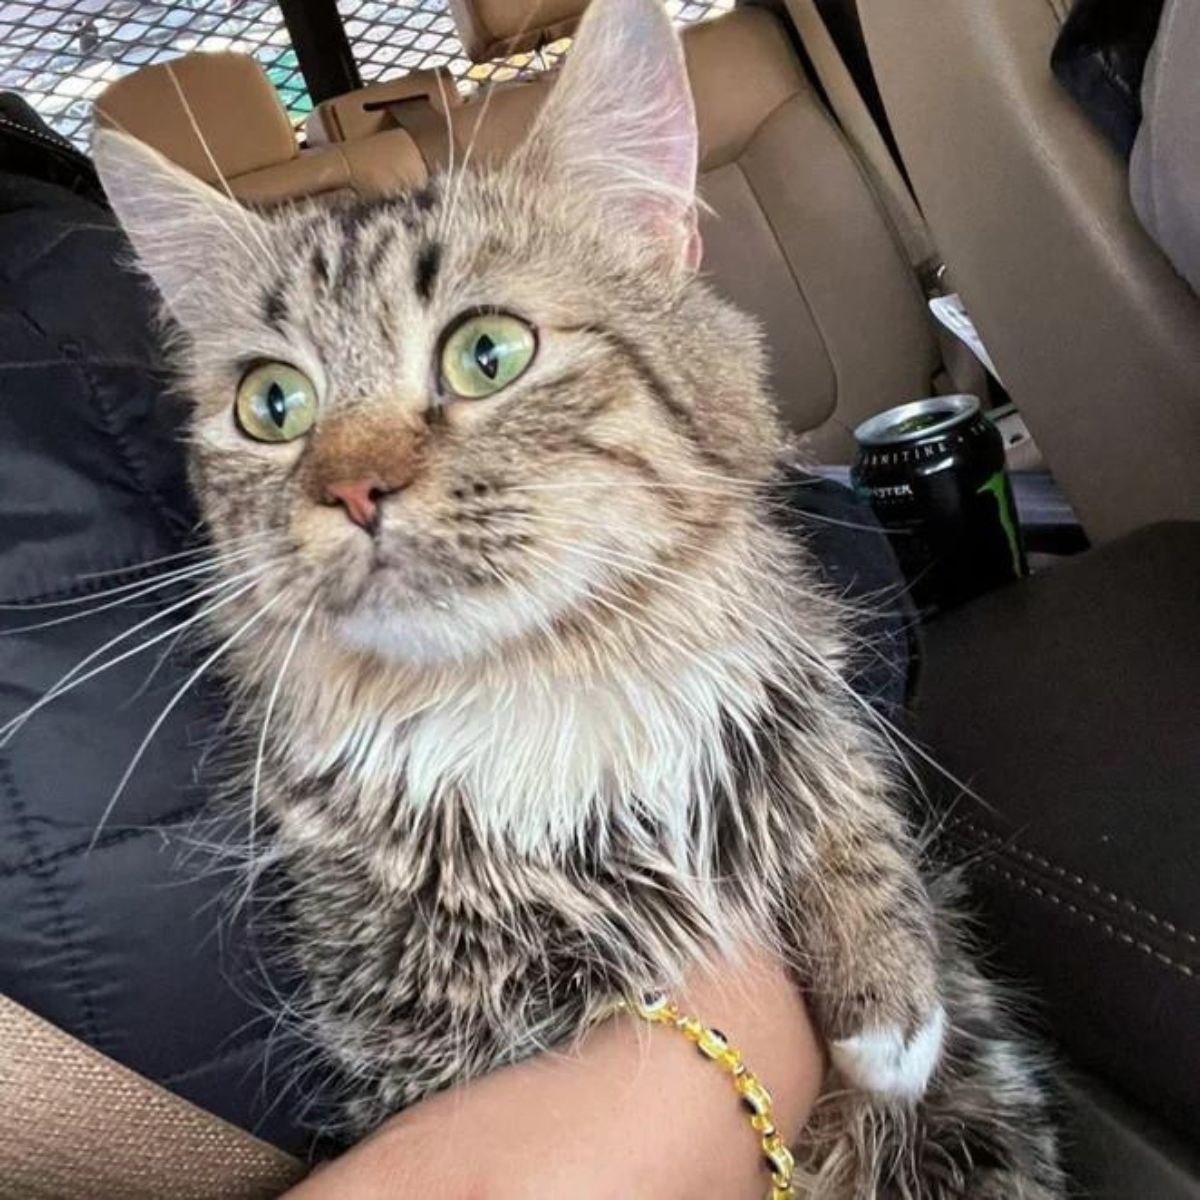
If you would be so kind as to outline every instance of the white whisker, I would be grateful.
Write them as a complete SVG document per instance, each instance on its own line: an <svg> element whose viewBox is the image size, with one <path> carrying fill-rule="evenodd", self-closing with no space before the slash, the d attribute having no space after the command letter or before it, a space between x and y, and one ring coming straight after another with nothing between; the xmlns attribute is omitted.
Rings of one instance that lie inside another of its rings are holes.
<svg viewBox="0 0 1200 1200"><path fill-rule="evenodd" d="M143 695L147 694L152 685L154 680L170 658L175 652L180 642L186 633L186 629L180 629L167 643L156 659L146 677L137 688L121 705L122 710L132 707Z"/></svg>
<svg viewBox="0 0 1200 1200"><path fill-rule="evenodd" d="M439 98L445 118L447 146L447 164L445 175L448 184L453 184L454 178L456 147L453 124L453 119L447 99L442 73L440 70L435 70L435 77ZM449 223L450 206L444 204L438 226L438 240L444 241Z"/></svg>
<svg viewBox="0 0 1200 1200"><path fill-rule="evenodd" d="M243 573L174 604L118 635L87 655L27 709L0 727L0 746L6 745L25 723L45 706L96 676L176 634L180 629L189 628L238 598L256 585L257 577L267 569L267 564ZM113 647L152 623L181 608L192 605L201 596L221 593L248 577L248 582L179 623L81 675L82 668Z"/></svg>
<svg viewBox="0 0 1200 1200"><path fill-rule="evenodd" d="M285 598L282 594L278 594L263 605L214 650L201 663L187 678L160 713L139 745L104 809L89 844L89 851L94 848L107 820L154 737L172 712L191 688L212 665L222 656L252 627Z"/></svg>
<svg viewBox="0 0 1200 1200"><path fill-rule="evenodd" d="M314 597L297 623L288 645L267 701L257 745L251 790L249 822L249 853L252 858L256 832L256 826L263 765L267 739L271 730L272 719L287 672L305 630L316 609L318 600Z"/></svg>
<svg viewBox="0 0 1200 1200"><path fill-rule="evenodd" d="M0 637L16 635L52 627L90 617L98 613L128 604L147 595L180 585L186 581L215 572L226 563L246 557L254 551L245 551L238 555L228 556L222 563L210 562L169 573L148 583L145 579L86 596L25 606L18 605L0 606L7 611L20 610L26 607L36 609L88 605L84 611L31 624L0 630ZM119 593L121 598L98 604L89 603Z"/></svg>
<svg viewBox="0 0 1200 1200"><path fill-rule="evenodd" d="M217 161L178 79L172 64L168 62L165 66L189 124L211 168L216 176L221 188L243 218L243 228L249 232L255 240L258 249L265 256L269 256L270 249L250 214L242 207Z"/></svg>
<svg viewBox="0 0 1200 1200"><path fill-rule="evenodd" d="M262 534L256 532L238 537L222 539L220 551L214 545L207 543L174 553L96 572L87 572L76 575L75 579L79 581L127 574L180 559L207 556L215 559L227 551L240 548L252 542L257 543L262 541Z"/></svg>

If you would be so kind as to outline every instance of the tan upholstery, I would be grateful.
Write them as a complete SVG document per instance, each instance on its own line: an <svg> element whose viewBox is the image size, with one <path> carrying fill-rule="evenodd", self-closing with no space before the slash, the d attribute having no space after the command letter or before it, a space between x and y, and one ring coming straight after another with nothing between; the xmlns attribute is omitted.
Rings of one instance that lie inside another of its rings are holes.
<svg viewBox="0 0 1200 1200"><path fill-rule="evenodd" d="M190 54L168 64L147 67L108 86L97 105L110 122L137 135L142 128L154 128L156 145L181 166L210 183L218 181L213 160L226 176L239 176L292 158L297 152L296 140L287 116L267 76L253 59L234 53ZM205 133L209 154L196 136L192 120Z"/></svg>
<svg viewBox="0 0 1200 1200"><path fill-rule="evenodd" d="M363 139L388 130L420 126L423 118L445 130L446 109L461 106L461 97L453 78L444 68L413 72L396 80L357 89L320 104L306 123L306 132L310 146Z"/></svg>
<svg viewBox="0 0 1200 1200"><path fill-rule="evenodd" d="M571 35L586 5L582 0L449 0L450 10L466 53L476 62L484 63L516 53L532 50Z"/></svg>
<svg viewBox="0 0 1200 1200"><path fill-rule="evenodd" d="M780 22L767 10L746 8L684 30L684 45L695 99L700 134L702 195L713 211L702 216L706 271L717 287L761 319L767 332L774 390L786 420L797 431L810 431L813 450L825 461L848 462L854 451L850 431L857 422L882 408L927 394L940 362L920 289L860 166L806 78ZM503 158L523 138L555 78L551 72L528 82L500 84L448 108L458 162L474 137L476 159ZM387 99L387 84L323 104L314 116L321 137L335 138L342 129L374 130L398 124L409 130L431 168L445 166L448 155L447 107L422 84L430 103L403 98L383 115L365 106Z"/></svg>
<svg viewBox="0 0 1200 1200"><path fill-rule="evenodd" d="M248 202L268 205L303 195L384 195L425 180L426 167L410 135L395 127L380 137L357 140L301 151L287 115L265 73L253 58L233 53L193 53L167 64L147 67L110 85L96 102L98 119L135 135L193 173L215 186L222 177L236 196Z"/></svg>
<svg viewBox="0 0 1200 1200"><path fill-rule="evenodd" d="M715 212L701 221L707 268L718 288L762 320L771 356L773 388L783 415L795 430L810 430L812 446L825 461L848 462L854 452L850 432L857 423L881 409L929 392L937 358L920 291L852 161L830 123L808 96L796 96L768 119L740 159L703 176L702 190Z"/></svg>
<svg viewBox="0 0 1200 1200"><path fill-rule="evenodd" d="M922 294L883 213L838 128L807 81L778 21L765 10L747 9L687 29L684 42L701 134L701 192L713 211L701 218L706 270L720 290L763 321L770 352L774 392L784 417L796 431L809 431L813 450L825 461L848 462L855 451L850 432L859 421L885 407L929 393L938 360Z"/></svg>
<svg viewBox="0 0 1200 1200"><path fill-rule="evenodd" d="M7 997L0 998L0 1200L59 1200L80 1196L92 1200L214 1200L270 1200L304 1177L306 1166L268 1144L201 1109L74 1038Z"/></svg>
<svg viewBox="0 0 1200 1200"><path fill-rule="evenodd" d="M684 29L683 41L700 135L702 172L732 162L743 153L765 120L796 94L813 99L802 68L779 21L765 10L748 9Z"/></svg>
<svg viewBox="0 0 1200 1200"><path fill-rule="evenodd" d="M890 120L934 236L1007 385L1063 487L1093 538L1108 539L1146 523L1171 517L1200 517L1200 304L1138 223L1130 203L1126 169L1052 77L1047 65L1066 5L1045 0L908 0L858 0L866 38Z"/></svg>
<svg viewBox="0 0 1200 1200"><path fill-rule="evenodd" d="M503 158L522 140L554 77L542 74L526 82L493 85L487 106L476 96L465 102L448 72L418 72L396 81L365 87L320 104L305 125L310 143L324 145L401 128L412 136L430 170L448 166L451 129L459 162L472 140L477 120L486 115L486 135L470 151L481 159Z"/></svg>
<svg viewBox="0 0 1200 1200"><path fill-rule="evenodd" d="M425 164L411 136L402 130L394 129L365 140L301 151L285 162L234 178L231 182L232 190L243 201L267 206L301 196L344 195L367 199L393 194L420 184L428 177Z"/></svg>

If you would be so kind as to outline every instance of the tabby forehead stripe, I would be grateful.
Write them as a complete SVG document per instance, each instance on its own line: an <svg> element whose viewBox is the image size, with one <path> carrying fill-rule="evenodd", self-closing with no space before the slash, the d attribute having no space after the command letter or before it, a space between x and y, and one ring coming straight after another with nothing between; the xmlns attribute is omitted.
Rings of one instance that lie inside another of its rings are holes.
<svg viewBox="0 0 1200 1200"><path fill-rule="evenodd" d="M423 213L428 213L432 211L438 198L437 179L432 179L422 187L412 193L412 203L417 210Z"/></svg>
<svg viewBox="0 0 1200 1200"><path fill-rule="evenodd" d="M429 301L440 268L443 250L439 243L431 241L424 244L417 255L414 285L417 296L423 301Z"/></svg>
<svg viewBox="0 0 1200 1200"><path fill-rule="evenodd" d="M322 288L328 283L330 276L330 269L327 256L322 246L317 246L314 251L310 266L314 284Z"/></svg>
<svg viewBox="0 0 1200 1200"><path fill-rule="evenodd" d="M398 325L394 307L390 297L385 293L380 296L376 319L378 331L383 342L395 349L396 345Z"/></svg>
<svg viewBox="0 0 1200 1200"><path fill-rule="evenodd" d="M289 318L289 309L286 297L286 280L280 276L273 285L265 290L262 296L262 315L265 322L277 333L283 334L283 328Z"/></svg>

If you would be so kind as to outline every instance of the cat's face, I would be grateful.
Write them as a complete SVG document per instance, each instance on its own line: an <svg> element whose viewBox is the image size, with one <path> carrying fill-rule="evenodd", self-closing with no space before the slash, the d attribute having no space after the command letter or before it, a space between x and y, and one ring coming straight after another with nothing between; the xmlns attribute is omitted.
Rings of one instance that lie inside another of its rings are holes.
<svg viewBox="0 0 1200 1200"><path fill-rule="evenodd" d="M761 478L770 467L777 430L760 392L758 339L752 326L695 282L695 131L678 46L656 0L596 0L565 73L523 150L498 172L465 172L386 202L335 207L316 204L264 216L246 212L126 139L104 135L96 153L115 208L186 337L182 366L194 406L191 455L197 495L228 573L257 572L239 612L270 602L273 622L312 612L346 644L398 660L423 663L467 659L530 639L553 639L571 624L635 618L642 594L698 557L745 518L745 489L729 481Z"/></svg>

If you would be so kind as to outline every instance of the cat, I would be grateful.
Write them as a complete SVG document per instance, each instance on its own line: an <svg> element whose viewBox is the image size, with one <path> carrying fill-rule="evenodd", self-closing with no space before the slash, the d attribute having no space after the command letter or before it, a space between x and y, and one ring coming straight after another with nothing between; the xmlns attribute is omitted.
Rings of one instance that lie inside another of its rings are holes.
<svg viewBox="0 0 1200 1200"><path fill-rule="evenodd" d="M232 718L253 750L242 800L264 813L288 886L306 1029L349 1083L339 1120L354 1138L421 1098L578 1035L619 997L673 987L695 966L762 944L789 963L832 1058L831 1083L796 1153L812 1196L1053 1200L1064 1193L1043 1073L961 941L954 880L922 877L919 848L903 814L904 773L844 680L846 622L804 547L778 528L764 496L785 442L764 382L760 330L699 278L696 126L680 44L658 0L594 0L559 78L522 145L502 163L438 176L411 192L372 202L305 203L265 213L242 207L120 132L97 130L95 158L113 208L176 327L178 368L191 402L190 471L223 582L208 598L209 622L240 702Z"/></svg>

